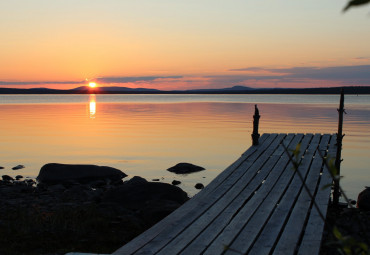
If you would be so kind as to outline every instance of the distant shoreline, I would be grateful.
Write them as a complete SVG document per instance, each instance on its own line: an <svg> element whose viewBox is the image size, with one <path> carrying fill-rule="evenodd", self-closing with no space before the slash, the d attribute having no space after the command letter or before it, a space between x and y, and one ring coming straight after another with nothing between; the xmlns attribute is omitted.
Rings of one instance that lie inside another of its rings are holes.
<svg viewBox="0 0 370 255"><path fill-rule="evenodd" d="M0 94L70 94L142 94L213 94L323 94L327 95L332 94L339 94L342 88L345 94L365 95L370 93L370 86L351 86L341 87L319 88L265 88L257 89L239 86L237 87L218 89L203 89L179 91L177 90L169 91L146 89L134 89L119 87L113 88L115 87L101 87L93 89L89 89L88 87L82 87L68 90L64 90L41 88L22 89L16 88L0 88Z"/></svg>

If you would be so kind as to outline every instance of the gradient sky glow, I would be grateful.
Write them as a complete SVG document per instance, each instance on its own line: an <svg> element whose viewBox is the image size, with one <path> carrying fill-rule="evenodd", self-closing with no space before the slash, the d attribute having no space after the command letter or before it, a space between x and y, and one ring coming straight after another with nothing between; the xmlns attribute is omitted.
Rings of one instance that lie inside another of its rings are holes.
<svg viewBox="0 0 370 255"><path fill-rule="evenodd" d="M174 89L219 88L241 85L253 87L315 87L365 85L370 86L370 5L359 8L354 8L342 14L346 0L303 0L297 1L279 0L105 0L5 0L0 2L0 87L26 88L30 87L71 88L84 85L93 80L100 86L146 87L169 90Z"/></svg>

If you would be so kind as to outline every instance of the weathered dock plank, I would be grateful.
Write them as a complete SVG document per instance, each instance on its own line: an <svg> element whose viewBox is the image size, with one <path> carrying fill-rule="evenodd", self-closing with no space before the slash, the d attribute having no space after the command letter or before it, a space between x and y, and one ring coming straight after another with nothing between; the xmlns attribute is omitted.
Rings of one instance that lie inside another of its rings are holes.
<svg viewBox="0 0 370 255"><path fill-rule="evenodd" d="M305 221L311 202L308 192L304 188L302 184L300 190L296 191L299 195L293 207L287 223L274 251L274 254L293 254L295 250L303 229ZM323 163L321 158L315 152L315 156L312 161L305 183L310 193L312 194L316 188L320 176L321 168ZM328 143L328 136L324 136L322 139L322 143L320 143L320 148L323 142L326 146Z"/></svg>
<svg viewBox="0 0 370 255"><path fill-rule="evenodd" d="M118 250L113 254L272 254L318 254L324 225L324 221L320 217L298 174L300 173L321 212L325 215L330 195L330 189L320 189L325 185L332 182L330 175L323 164L323 160L318 154L318 149L324 155L332 155L336 148L334 135L308 134L263 134L259 140L259 144L250 148L238 159L195 196L181 207L157 224ZM296 158L299 163L298 171L294 170L290 157L299 144L300 150ZM289 156L286 152L284 146L288 149Z"/></svg>
<svg viewBox="0 0 370 255"><path fill-rule="evenodd" d="M299 248L298 254L302 255L319 254L320 245L322 240L322 235L318 235L317 233L323 232L325 223L322 220L316 207L312 206L309 219L306 225L305 233L303 237L302 243ZM315 196L315 201L321 213L325 216L327 212L329 201L328 197L330 197L331 188L326 186L332 184L332 178L328 170L327 172L323 166L320 182L317 188L317 192ZM336 141L336 135L332 135L330 142L330 145L327 152L327 159L335 158L337 148ZM326 154L322 151L323 155Z"/></svg>
<svg viewBox="0 0 370 255"><path fill-rule="evenodd" d="M255 232L256 229L260 230L263 225L269 211L265 206L274 206L275 204L265 199L270 195L272 200L277 199L277 193L272 190L277 179L282 173L288 163L289 159L284 153L283 149L278 164L269 172L270 174L259 190L255 190L255 195L250 199L219 236L210 246L204 254L220 254L224 249L224 245L230 246L230 248L235 249L235 245L232 244L233 240L239 237L236 242L248 242L242 245L244 246L250 244L258 233ZM297 135L292 143L286 145L290 150L294 149L301 140L304 135ZM247 228L247 231L242 232L242 230ZM259 212L258 215L255 213Z"/></svg>
<svg viewBox="0 0 370 255"><path fill-rule="evenodd" d="M289 180L289 185L285 191L285 192L281 194L281 197L277 205L275 210L272 214L269 220L269 224L266 224L261 234L258 239L253 245L251 252L251 255L253 251L257 254L268 254L273 248L276 243L276 239L279 234L283 228L285 222L289 214L291 208L296 198L297 194L297 189L301 188L302 186L298 176L291 170L286 172L291 174L291 178L293 178ZM306 176L313 156L317 147L318 142L320 138L320 135L315 135L312 140L310 145L305 152L305 146L301 145L301 149L298 158L304 157L300 163L300 170L303 176ZM290 163L289 167L293 170L293 167Z"/></svg>

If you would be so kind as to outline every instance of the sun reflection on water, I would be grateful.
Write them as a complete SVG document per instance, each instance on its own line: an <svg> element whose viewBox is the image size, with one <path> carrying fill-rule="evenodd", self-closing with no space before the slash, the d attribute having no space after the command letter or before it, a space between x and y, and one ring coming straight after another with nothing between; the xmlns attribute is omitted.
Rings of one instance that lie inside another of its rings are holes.
<svg viewBox="0 0 370 255"><path fill-rule="evenodd" d="M90 94L89 101L89 117L93 119L94 117L95 119L96 113L96 98L95 94Z"/></svg>

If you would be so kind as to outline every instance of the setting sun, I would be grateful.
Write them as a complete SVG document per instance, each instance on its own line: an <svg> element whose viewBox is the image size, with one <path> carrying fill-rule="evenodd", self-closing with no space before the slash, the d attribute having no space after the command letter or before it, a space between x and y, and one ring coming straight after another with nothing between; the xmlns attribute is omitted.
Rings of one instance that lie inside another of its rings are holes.
<svg viewBox="0 0 370 255"><path fill-rule="evenodd" d="M89 85L89 87L94 88L96 87L96 83L94 82L90 82Z"/></svg>

